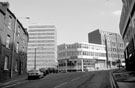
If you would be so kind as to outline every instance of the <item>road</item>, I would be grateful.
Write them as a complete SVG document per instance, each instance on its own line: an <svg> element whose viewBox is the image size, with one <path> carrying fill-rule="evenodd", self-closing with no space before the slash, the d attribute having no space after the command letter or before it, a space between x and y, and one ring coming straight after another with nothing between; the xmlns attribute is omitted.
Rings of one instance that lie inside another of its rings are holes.
<svg viewBox="0 0 135 88"><path fill-rule="evenodd" d="M91 72L76 72L64 73L50 74L41 79L29 80L24 80L20 82L18 82L15 84L9 85L2 88L111 88L110 78L109 75L109 71L93 71Z"/></svg>

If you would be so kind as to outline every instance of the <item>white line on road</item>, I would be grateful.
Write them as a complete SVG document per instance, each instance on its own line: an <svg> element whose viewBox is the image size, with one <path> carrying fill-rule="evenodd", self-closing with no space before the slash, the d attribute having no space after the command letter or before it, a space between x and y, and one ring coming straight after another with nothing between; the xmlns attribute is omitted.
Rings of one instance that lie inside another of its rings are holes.
<svg viewBox="0 0 135 88"><path fill-rule="evenodd" d="M62 83L58 85L55 87L53 88L58 88L66 84L67 84L67 82L63 82L65 83Z"/></svg>
<svg viewBox="0 0 135 88"><path fill-rule="evenodd" d="M11 84L9 83L15 82L20 80L12 80L14 81L10 81L3 84L4 85Z"/></svg>
<svg viewBox="0 0 135 88"><path fill-rule="evenodd" d="M80 78L81 77L78 77L73 79L70 81L74 81Z"/></svg>
<svg viewBox="0 0 135 88"><path fill-rule="evenodd" d="M25 82L21 82L14 84L7 86L2 87L2 88L6 88L14 86L27 82L28 81L23 81Z"/></svg>

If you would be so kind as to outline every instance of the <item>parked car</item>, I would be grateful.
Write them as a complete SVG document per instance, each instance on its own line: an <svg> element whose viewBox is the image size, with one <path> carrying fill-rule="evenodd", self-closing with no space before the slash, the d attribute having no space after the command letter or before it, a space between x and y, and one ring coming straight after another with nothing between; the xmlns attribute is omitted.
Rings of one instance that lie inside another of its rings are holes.
<svg viewBox="0 0 135 88"><path fill-rule="evenodd" d="M43 73L45 77L48 73L49 74L47 70L47 68L40 68L40 71L43 72Z"/></svg>
<svg viewBox="0 0 135 88"><path fill-rule="evenodd" d="M34 69L29 71L28 72L28 76L27 74L28 78L28 79L35 78L43 78L44 76L43 72L42 72L39 70Z"/></svg>

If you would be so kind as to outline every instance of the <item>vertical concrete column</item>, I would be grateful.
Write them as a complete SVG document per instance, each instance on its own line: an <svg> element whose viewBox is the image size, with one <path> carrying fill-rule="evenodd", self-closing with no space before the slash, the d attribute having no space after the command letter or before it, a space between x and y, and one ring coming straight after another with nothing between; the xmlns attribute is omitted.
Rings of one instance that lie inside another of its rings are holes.
<svg viewBox="0 0 135 88"><path fill-rule="evenodd" d="M110 68L112 68L112 61L110 61Z"/></svg>
<svg viewBox="0 0 135 88"><path fill-rule="evenodd" d="M105 59L105 69L107 69L107 61Z"/></svg>
<svg viewBox="0 0 135 88"><path fill-rule="evenodd" d="M66 73L67 71L67 60L65 60L66 66Z"/></svg>
<svg viewBox="0 0 135 88"><path fill-rule="evenodd" d="M83 66L83 59L81 59L82 69L82 73L84 71Z"/></svg>

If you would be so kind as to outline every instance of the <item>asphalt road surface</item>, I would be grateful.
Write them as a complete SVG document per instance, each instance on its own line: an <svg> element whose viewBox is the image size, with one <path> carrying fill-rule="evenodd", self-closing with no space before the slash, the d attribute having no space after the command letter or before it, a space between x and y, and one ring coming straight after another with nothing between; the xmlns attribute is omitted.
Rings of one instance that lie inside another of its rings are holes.
<svg viewBox="0 0 135 88"><path fill-rule="evenodd" d="M44 77L45 78L31 80L27 80L27 79L22 81L15 84L4 87L2 88L111 88L110 78L109 75L109 71L93 71L91 72L74 72L64 73L50 74Z"/></svg>

